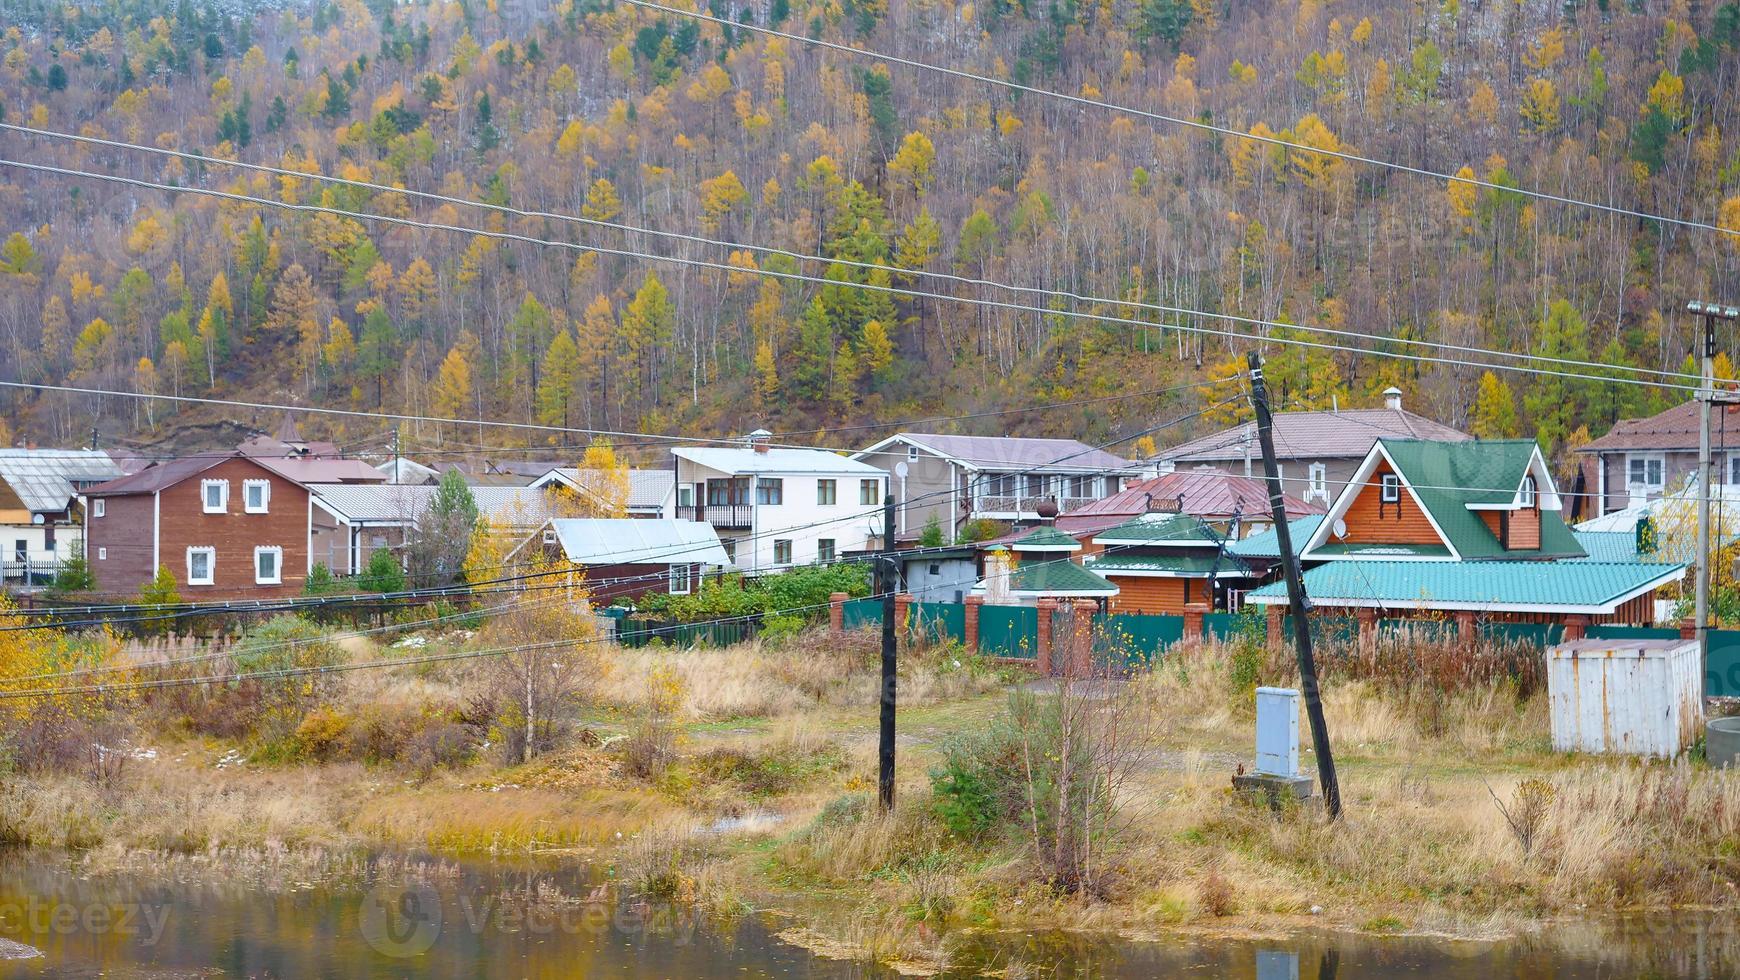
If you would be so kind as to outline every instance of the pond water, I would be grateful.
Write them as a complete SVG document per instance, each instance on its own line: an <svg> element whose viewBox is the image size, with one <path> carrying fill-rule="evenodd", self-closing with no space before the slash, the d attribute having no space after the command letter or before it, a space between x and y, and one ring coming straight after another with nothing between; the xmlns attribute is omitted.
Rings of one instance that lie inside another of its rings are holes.
<svg viewBox="0 0 1740 980"><path fill-rule="evenodd" d="M68 854L0 853L0 978L376 977L469 980L575 977L694 978L845 978L893 976L875 967L821 959L778 938L782 924L757 915L714 921L676 907L605 899L585 869L541 864L424 862L402 857L373 861L228 863L173 858L97 871ZM1740 926L1725 916L1678 915L1557 929L1525 941L1489 944L1317 934L1264 942L1168 939L1140 942L1056 934L971 934L952 941L948 976L1145 977L1225 977L1273 980L1408 977L1479 980L1508 976L1714 978L1740 975Z"/></svg>

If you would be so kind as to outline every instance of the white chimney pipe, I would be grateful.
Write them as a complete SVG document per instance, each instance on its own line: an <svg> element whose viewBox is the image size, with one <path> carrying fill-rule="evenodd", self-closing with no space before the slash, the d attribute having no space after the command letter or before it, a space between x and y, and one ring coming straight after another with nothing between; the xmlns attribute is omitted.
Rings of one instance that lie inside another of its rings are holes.
<svg viewBox="0 0 1740 980"><path fill-rule="evenodd" d="M1398 388L1393 386L1388 388L1383 392L1384 398L1384 402L1386 409L1393 411L1401 411L1403 392Z"/></svg>

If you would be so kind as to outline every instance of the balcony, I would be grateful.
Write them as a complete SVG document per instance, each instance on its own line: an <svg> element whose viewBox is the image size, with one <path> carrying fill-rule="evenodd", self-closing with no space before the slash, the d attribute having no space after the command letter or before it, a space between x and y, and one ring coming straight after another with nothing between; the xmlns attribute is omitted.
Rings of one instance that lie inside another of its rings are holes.
<svg viewBox="0 0 1740 980"><path fill-rule="evenodd" d="M1038 495L982 495L973 499L972 513L976 516L1011 519L1037 516L1038 507L1043 503L1056 503L1059 514L1066 514L1094 502L1100 498L1088 496L1059 496L1051 494Z"/></svg>
<svg viewBox="0 0 1740 980"><path fill-rule="evenodd" d="M719 505L700 505L678 506L677 511L678 518L707 523L717 529L747 529L752 527L753 506L748 504L721 504Z"/></svg>

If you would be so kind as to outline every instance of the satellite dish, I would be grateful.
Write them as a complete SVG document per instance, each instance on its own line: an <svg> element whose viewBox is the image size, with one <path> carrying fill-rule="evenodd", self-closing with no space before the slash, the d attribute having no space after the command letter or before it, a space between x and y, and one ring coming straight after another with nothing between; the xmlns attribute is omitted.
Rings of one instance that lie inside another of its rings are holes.
<svg viewBox="0 0 1740 980"><path fill-rule="evenodd" d="M909 471L909 467L906 461L900 461L895 465L894 472L897 477L904 480L908 475Z"/></svg>
<svg viewBox="0 0 1740 980"><path fill-rule="evenodd" d="M1339 539L1344 539L1347 535L1347 527L1345 522L1342 518L1337 518L1332 527L1334 535Z"/></svg>

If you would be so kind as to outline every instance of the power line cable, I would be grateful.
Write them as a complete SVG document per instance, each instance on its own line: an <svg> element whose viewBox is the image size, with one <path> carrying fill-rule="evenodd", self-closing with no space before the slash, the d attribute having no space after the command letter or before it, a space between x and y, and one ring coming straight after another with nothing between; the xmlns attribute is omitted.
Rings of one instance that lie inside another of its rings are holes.
<svg viewBox="0 0 1740 980"><path fill-rule="evenodd" d="M885 272L892 276L921 277L980 288L984 287L1105 306L1119 306L1178 316L1212 316L1249 325L1273 326L1263 321L1229 314L1206 314L1160 303L1086 295L1062 290L1014 285L991 280L844 258L806 254L773 247L637 226L608 220L497 205L449 195L406 189L377 183L203 155L140 144L0 122L0 130L175 157L209 165L230 166L286 177L362 188L385 194L397 194L526 218L574 223L710 246L778 255L799 261ZM1638 374L1696 381L1694 374L1520 352L1500 352L1485 348L1405 337L1381 338L1351 330L1316 326L1297 328L1327 335L1465 353L1488 354L1600 370L1626 370ZM1155 323L1161 328L1186 329L1181 325ZM737 272L757 272L736 268Z"/></svg>
<svg viewBox="0 0 1740 980"><path fill-rule="evenodd" d="M445 231L536 246L546 246L711 269L740 275L747 270L727 263L662 255L644 251L538 238L534 236L410 219L319 205L297 204L206 188L181 186L122 176L0 158L0 164L34 172L112 182L159 190L171 194L193 194L306 213L321 213L437 231ZM1169 328L1192 333L1405 360L1436 365L1453 365L1590 381L1696 391L1695 386L1609 376L1589 375L1524 366L1409 354L1398 351L1350 347L1293 337L1254 336L1237 331L1179 324ZM800 273L762 269L752 274L858 290L901 295L1044 316L1057 316L1146 328L1157 324L1125 317L995 300L971 298L889 285L844 282ZM416 421L450 421L456 424L482 425L550 431L596 432L614 436L611 431L505 422L446 420L395 413L321 409L336 414ZM1325 333L1326 329L1222 313L1167 307L1163 308L1196 317L1246 325L1310 333ZM209 399L4 381L0 386L181 401L213 401ZM283 406L228 400L215 400L236 407L316 411L305 406ZM1518 357L1508 352L1484 351L1498 357Z"/></svg>

